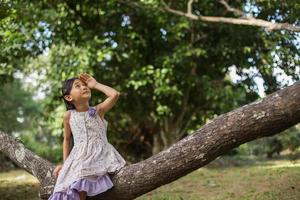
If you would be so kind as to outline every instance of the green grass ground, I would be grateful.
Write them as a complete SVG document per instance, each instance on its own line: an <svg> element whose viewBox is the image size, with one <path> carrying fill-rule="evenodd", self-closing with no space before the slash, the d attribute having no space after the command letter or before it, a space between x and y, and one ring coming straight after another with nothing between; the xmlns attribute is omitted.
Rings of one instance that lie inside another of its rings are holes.
<svg viewBox="0 0 300 200"><path fill-rule="evenodd" d="M240 200L296 200L300 199L300 160L293 163L284 159L279 160L274 160L254 162L246 165L230 167L207 167L201 168L169 184L160 187L155 190L141 196L137 200L199 200L223 200L227 199ZM37 194L39 185L37 179L23 170L12 170L12 171L0 173L0 199L11 200L38 200Z"/></svg>

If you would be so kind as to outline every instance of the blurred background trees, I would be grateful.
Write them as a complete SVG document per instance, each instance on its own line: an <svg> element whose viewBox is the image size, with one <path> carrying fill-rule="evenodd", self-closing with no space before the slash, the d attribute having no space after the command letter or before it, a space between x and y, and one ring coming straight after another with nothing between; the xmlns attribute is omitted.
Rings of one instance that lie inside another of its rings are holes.
<svg viewBox="0 0 300 200"><path fill-rule="evenodd" d="M214 117L262 97L299 80L299 33L283 31L270 31L257 27L222 24L213 24L194 21L159 10L161 3L157 0L135 1L116 0L102 1L30 1L26 0L20 1L1 0L0 9L0 104L0 129L21 139L29 149L54 162L62 162L62 150L63 130L62 117L65 110L60 91L62 81L72 77L83 71L91 74L100 82L116 89L121 93L118 103L105 117L109 121L108 134L109 140L129 162L137 162L161 151L202 126ZM297 155L300 139L299 127L295 126L276 136L261 139L242 145L226 154L231 155L261 155L271 158L286 150L291 155ZM296 1L283 2L278 0L248 1L228 1L230 5L253 15L258 18L274 22L286 22L300 26L297 13L300 3ZM234 17L233 13L229 13L216 1L200 1L194 4L194 12L214 16ZM104 94L93 91L91 105L101 102L105 98ZM182 1L172 6L179 10L186 10L187 1Z"/></svg>

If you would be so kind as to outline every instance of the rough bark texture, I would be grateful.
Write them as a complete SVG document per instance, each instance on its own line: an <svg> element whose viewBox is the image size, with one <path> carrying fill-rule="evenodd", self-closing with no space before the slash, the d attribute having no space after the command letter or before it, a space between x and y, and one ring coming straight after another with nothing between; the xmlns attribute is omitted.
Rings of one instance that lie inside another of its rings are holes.
<svg viewBox="0 0 300 200"><path fill-rule="evenodd" d="M17 138L15 138L1 131L0 132L0 151L1 151L20 167L24 169L31 174L37 178L41 185L39 193L40 197L48 195L50 191L54 189L55 180L52 176L52 172L55 166L50 162L40 157L33 152L26 148L22 142Z"/></svg>
<svg viewBox="0 0 300 200"><path fill-rule="evenodd" d="M260 100L241 107L219 116L192 134L184 138L167 149L143 161L125 167L117 174L111 176L113 182L115 186L106 192L93 197L89 197L88 199L98 200L103 199L132 199L173 181L207 164L227 151L244 143L263 137L274 135L294 125L300 121L300 82L296 82L295 84L273 93ZM41 183L41 189L40 194L41 198L47 198L52 191L54 183L53 177L50 177L53 169L53 164L46 161L25 148L19 141L0 131L0 149L21 167L38 178Z"/></svg>

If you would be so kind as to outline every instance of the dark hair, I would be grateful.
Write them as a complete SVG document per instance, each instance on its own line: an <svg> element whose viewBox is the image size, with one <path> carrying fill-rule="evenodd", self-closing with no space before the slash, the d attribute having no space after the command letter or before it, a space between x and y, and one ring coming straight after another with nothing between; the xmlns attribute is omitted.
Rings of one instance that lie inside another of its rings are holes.
<svg viewBox="0 0 300 200"><path fill-rule="evenodd" d="M68 79L63 82L62 87L62 97L63 99L67 110L75 109L75 105L72 103L68 101L64 98L65 95L69 95L72 88L73 84L76 79L80 79L76 77L74 77L69 79Z"/></svg>
<svg viewBox="0 0 300 200"><path fill-rule="evenodd" d="M73 77L73 78L68 79L63 82L62 87L62 96L61 96L63 99L66 106L67 111L68 110L75 109L75 105L72 103L68 101L64 98L65 95L69 95L72 88L73 84L76 79L78 79L77 77ZM71 139L69 149L69 151L71 151L74 145L74 141L73 134L71 134Z"/></svg>

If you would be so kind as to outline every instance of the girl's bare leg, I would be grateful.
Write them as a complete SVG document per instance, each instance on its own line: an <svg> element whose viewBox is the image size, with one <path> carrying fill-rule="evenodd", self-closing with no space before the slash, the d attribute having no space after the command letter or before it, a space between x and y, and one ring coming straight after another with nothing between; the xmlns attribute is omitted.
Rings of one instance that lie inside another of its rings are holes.
<svg viewBox="0 0 300 200"><path fill-rule="evenodd" d="M87 192L85 191L79 191L80 200L86 200L86 196Z"/></svg>

